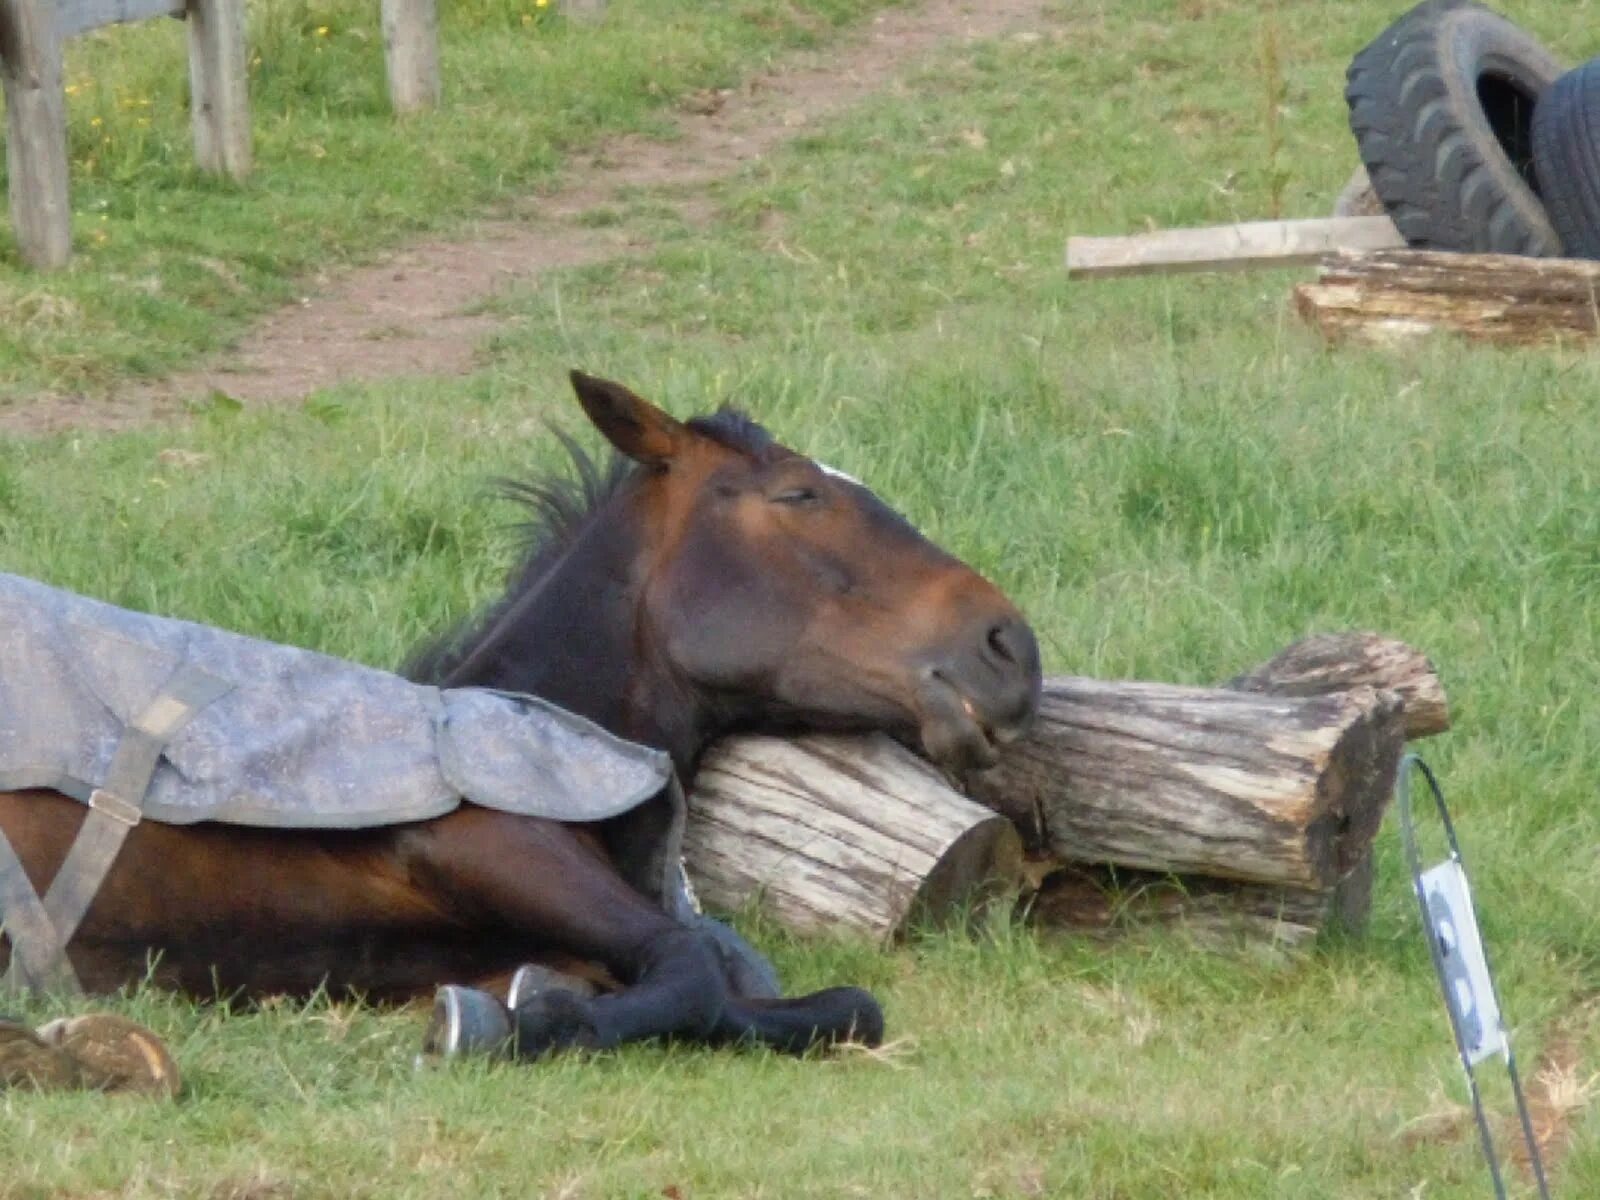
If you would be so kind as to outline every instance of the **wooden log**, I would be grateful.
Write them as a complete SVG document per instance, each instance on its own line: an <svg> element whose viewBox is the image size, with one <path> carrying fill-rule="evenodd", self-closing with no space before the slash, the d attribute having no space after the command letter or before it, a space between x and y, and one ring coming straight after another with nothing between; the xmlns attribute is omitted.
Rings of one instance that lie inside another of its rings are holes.
<svg viewBox="0 0 1600 1200"><path fill-rule="evenodd" d="M1403 700L1405 738L1413 740L1449 730L1450 720L1445 691L1430 659L1401 641L1368 631L1312 635L1290 645L1268 662L1224 684L1234 690L1289 696L1315 696L1365 686L1397 692Z"/></svg>
<svg viewBox="0 0 1600 1200"><path fill-rule="evenodd" d="M1600 261L1417 251L1379 251L1370 253L1340 252L1325 260L1317 282L1299 285L1294 293L1297 311L1329 340L1350 340L1383 345L1405 343L1438 331L1454 332L1472 340L1509 344L1538 344L1592 338L1600 328Z"/></svg>
<svg viewBox="0 0 1600 1200"><path fill-rule="evenodd" d="M193 138L197 163L201 169L242 181L251 171L252 147L247 85L246 12L244 0L187 0Z"/></svg>
<svg viewBox="0 0 1600 1200"><path fill-rule="evenodd" d="M969 781L969 794L1016 820L1030 846L1068 862L1113 863L1162 873L1191 874L1313 889L1328 889L1361 861L1380 824L1404 744L1401 697L1367 687L1309 697L1259 695L1229 690L1056 677L1046 681L1039 724L994 767Z"/></svg>
<svg viewBox="0 0 1600 1200"><path fill-rule="evenodd" d="M1065 262L1069 276L1118 276L1210 270L1236 270L1267 266L1278 267L1317 262L1334 249L1373 250L1404 246L1404 241L1387 215L1279 221L1264 221L1212 227L1158 231L1118 237L1069 237Z"/></svg>
<svg viewBox="0 0 1600 1200"><path fill-rule="evenodd" d="M938 921L995 896L1013 900L1020 882L1021 842L1010 822L955 792L939 772L888 738L881 736L816 735L798 738L736 737L715 744L694 779L684 851L689 874L704 903L725 912L758 902L786 927L806 933L847 927L886 941L900 934L913 917Z"/></svg>
<svg viewBox="0 0 1600 1200"><path fill-rule="evenodd" d="M442 96L438 48L438 17L436 0L381 0L381 16L389 91L392 107L396 113L404 114L437 107Z"/></svg>
<svg viewBox="0 0 1600 1200"><path fill-rule="evenodd" d="M1093 931L1122 928L1131 923L1182 920L1208 936L1230 931L1293 943L1333 918L1358 927L1370 899L1370 843L1388 796L1406 718L1435 730L1449 723L1442 689L1423 655L1374 633L1307 637L1234 682L1234 691L1051 679L1047 697L1077 688L1097 689L1122 700L1099 708L1128 709L1130 697L1147 701L1149 757L1161 763L1187 742L1202 778L1135 768L1138 754L1114 719L1078 727L1090 754L1066 751L1050 717L1016 752L1034 757L1044 786L998 799L996 771L973 783L977 793L1018 817L1037 853L1027 868L1031 886L1050 878L1037 900L1036 914ZM976 819L927 764L885 739L731 739L714 748L694 786L687 842L691 874L710 905L727 910L762 898L782 923L806 931L845 925L889 937L906 923L906 896L921 887L931 912L988 880L991 892L1003 892L1016 882L1015 844L990 832L960 836L961 822ZM1100 822L1105 806L1130 813L1162 850L1156 872L1066 863L1055 856L1048 821L1081 794L1070 785L1076 765L1122 762L1131 769L1087 782L1091 808L1072 817L1067 828ZM1171 870L1188 862L1178 851L1198 844L1234 863L1263 854L1262 826L1272 827L1304 858L1333 863L1321 876L1346 870L1338 886L1225 881ZM1257 824L1241 835L1251 851L1231 854L1225 836L1242 802ZM1299 784L1272 792L1270 764L1287 758L1303 767ZM1283 835L1283 828L1320 820L1347 824L1330 843L1304 830ZM1190 712L1166 713L1148 702L1151 691L1189 696ZM941 881L916 883L917 867L907 848L925 863L948 859ZM1360 752L1363 728L1376 744L1370 756ZM1230 784L1220 790L1205 782L1207 769ZM1277 700L1237 691L1297 693ZM1073 880L1068 900L1048 895ZM884 858L899 861L899 874L882 870ZM1195 745L1218 754L1208 764ZM1321 739L1329 749L1302 753ZM1339 711L1353 714L1340 731Z"/></svg>
<svg viewBox="0 0 1600 1200"><path fill-rule="evenodd" d="M56 269L66 264L71 254L71 241L65 105L60 38L48 0L0 0L0 77L3 81L8 123L7 152L10 212L21 259L35 269Z"/></svg>

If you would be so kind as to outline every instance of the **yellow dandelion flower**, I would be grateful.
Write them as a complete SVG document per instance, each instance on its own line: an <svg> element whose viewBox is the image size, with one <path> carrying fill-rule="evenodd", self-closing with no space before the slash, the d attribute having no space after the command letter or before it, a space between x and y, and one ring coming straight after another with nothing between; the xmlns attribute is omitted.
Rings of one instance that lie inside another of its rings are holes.
<svg viewBox="0 0 1600 1200"><path fill-rule="evenodd" d="M97 116L90 119L90 123L91 127L100 127L103 123L103 119Z"/></svg>
<svg viewBox="0 0 1600 1200"><path fill-rule="evenodd" d="M64 88L66 95L77 95L81 90L81 84L69 84Z"/></svg>
<svg viewBox="0 0 1600 1200"><path fill-rule="evenodd" d="M318 37L326 37L329 33L329 26L323 25L316 28L315 32Z"/></svg>
<svg viewBox="0 0 1600 1200"><path fill-rule="evenodd" d="M549 0L535 0L535 7L540 8L544 8L548 6Z"/></svg>

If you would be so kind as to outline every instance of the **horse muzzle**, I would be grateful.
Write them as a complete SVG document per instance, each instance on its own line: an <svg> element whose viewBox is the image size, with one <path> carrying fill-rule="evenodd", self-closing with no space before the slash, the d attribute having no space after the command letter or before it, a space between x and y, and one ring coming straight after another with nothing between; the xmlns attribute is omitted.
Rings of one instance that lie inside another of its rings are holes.
<svg viewBox="0 0 1600 1200"><path fill-rule="evenodd" d="M918 693L919 733L925 753L941 765L957 770L987 767L996 763L1004 746L1026 734L1037 716L1043 684L1037 640L1025 619L1014 613L981 622L948 652L921 667Z"/></svg>

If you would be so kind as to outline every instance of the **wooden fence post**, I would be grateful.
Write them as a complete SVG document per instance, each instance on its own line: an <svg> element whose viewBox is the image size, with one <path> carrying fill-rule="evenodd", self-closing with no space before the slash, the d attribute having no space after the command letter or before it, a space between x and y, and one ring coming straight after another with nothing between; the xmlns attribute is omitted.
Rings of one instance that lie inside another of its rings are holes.
<svg viewBox="0 0 1600 1200"><path fill-rule="evenodd" d="M71 249L66 127L61 48L53 6L46 0L0 0L0 66L8 115L7 153L11 218L22 259L31 267L45 269L60 267L70 259Z"/></svg>
<svg viewBox="0 0 1600 1200"><path fill-rule="evenodd" d="M441 90L438 50L438 20L436 0L381 0L381 20L391 103L396 113L408 113L438 106Z"/></svg>
<svg viewBox="0 0 1600 1200"><path fill-rule="evenodd" d="M248 99L244 0L190 0L187 7L193 135L197 162L201 169L226 175L240 181L250 173L252 152Z"/></svg>

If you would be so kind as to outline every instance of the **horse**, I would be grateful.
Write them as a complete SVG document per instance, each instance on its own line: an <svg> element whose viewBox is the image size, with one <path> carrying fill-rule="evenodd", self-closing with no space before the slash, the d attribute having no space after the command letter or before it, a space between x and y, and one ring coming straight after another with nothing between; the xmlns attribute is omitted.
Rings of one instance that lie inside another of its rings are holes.
<svg viewBox="0 0 1600 1200"><path fill-rule="evenodd" d="M1021 613L991 582L927 540L863 485L788 448L737 409L681 422L620 384L572 371L571 382L583 412L616 453L605 473L565 438L579 477L510 487L532 510L527 550L503 596L413 657L411 677L449 687L482 687L540 696L625 738L665 751L686 780L709 741L734 731L884 730L956 770L987 764L1034 719L1042 686L1037 641ZM437 818L362 830L250 828L220 823L135 825L68 950L84 988L103 992L144 981L207 999L346 991L384 1002L420 997L452 981L503 978L522 963L592 964L614 985L598 996L558 987L539 990L515 1010L517 1045L528 1058L569 1046L608 1047L651 1037L757 1043L790 1050L848 1038L873 1043L883 1034L882 1010L866 991L845 986L791 999L743 994L709 935L669 913L625 880L616 863L620 825L565 823L467 805ZM84 818L85 806L56 792L0 793L0 824L37 889L54 878Z"/></svg>

